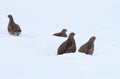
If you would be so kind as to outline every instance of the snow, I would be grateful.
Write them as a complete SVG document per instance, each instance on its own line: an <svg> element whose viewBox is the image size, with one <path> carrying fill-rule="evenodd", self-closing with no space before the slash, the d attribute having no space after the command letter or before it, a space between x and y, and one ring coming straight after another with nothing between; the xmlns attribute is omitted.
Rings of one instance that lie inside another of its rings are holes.
<svg viewBox="0 0 120 79"><path fill-rule="evenodd" d="M18 0L20 1L13 0L11 1L5 0L0 2L0 7L1 5L0 12L0 42L1 40L0 47L1 47L0 52L0 79L57 79L119 79L120 77L119 72L120 74L120 52L119 48L120 46L120 36L119 38L120 30L119 32L120 26L120 1L118 0L61 0L57 0L59 1L53 0ZM70 54L65 54L58 56L57 53L58 46L68 38L55 37L55 36L51 35L62 30L64 28L68 29L67 34L71 32L75 32L75 39L77 47L77 52ZM7 14L12 14L14 19L17 24L19 24L22 29L22 34L18 37L9 35L7 31L8 20ZM96 36L95 45L95 50L92 56L81 53L78 52L79 47L83 44L88 41L91 36Z"/></svg>

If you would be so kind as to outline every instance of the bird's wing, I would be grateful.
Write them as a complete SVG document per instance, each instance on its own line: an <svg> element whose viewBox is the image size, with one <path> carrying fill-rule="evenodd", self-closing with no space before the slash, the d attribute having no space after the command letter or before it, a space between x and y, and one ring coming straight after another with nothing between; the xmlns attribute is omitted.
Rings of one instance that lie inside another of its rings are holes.
<svg viewBox="0 0 120 79"><path fill-rule="evenodd" d="M88 44L87 47L87 52L85 53L90 54L93 50L92 45L90 44Z"/></svg>
<svg viewBox="0 0 120 79"><path fill-rule="evenodd" d="M64 42L59 46L58 50L58 54L62 54L66 52L66 41Z"/></svg>
<svg viewBox="0 0 120 79"><path fill-rule="evenodd" d="M20 26L18 24L14 24L14 31L16 32L21 31Z"/></svg>
<svg viewBox="0 0 120 79"><path fill-rule="evenodd" d="M56 33L52 35L58 36L61 36L61 33Z"/></svg>
<svg viewBox="0 0 120 79"><path fill-rule="evenodd" d="M66 51L67 52L71 52L72 51L74 46L73 47L73 42L72 41L68 41L67 43L66 41L66 47L65 45Z"/></svg>

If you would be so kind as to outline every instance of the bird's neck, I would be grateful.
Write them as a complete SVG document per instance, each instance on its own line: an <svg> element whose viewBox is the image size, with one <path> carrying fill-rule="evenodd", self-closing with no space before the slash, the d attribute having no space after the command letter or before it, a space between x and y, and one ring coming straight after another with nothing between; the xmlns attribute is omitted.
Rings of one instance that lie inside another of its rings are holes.
<svg viewBox="0 0 120 79"><path fill-rule="evenodd" d="M14 23L14 21L12 17L10 18L9 19L9 23Z"/></svg>
<svg viewBox="0 0 120 79"><path fill-rule="evenodd" d="M87 41L92 44L94 44L94 40L89 39L91 40Z"/></svg>
<svg viewBox="0 0 120 79"><path fill-rule="evenodd" d="M74 37L73 36L69 36L68 40L74 40Z"/></svg>

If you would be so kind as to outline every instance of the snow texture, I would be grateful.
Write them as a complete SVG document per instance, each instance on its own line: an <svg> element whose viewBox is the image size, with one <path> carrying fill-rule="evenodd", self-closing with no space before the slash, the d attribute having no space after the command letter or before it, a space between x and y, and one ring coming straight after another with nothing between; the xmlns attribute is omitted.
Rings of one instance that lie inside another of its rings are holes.
<svg viewBox="0 0 120 79"><path fill-rule="evenodd" d="M119 76L120 70L120 33L120 1L118 0L0 0L0 42L1 40L0 47L0 79L120 79L120 74ZM64 28L68 29L67 34L72 33L70 32L75 32L75 39L77 47L77 52L70 54L65 54L58 56L57 54L57 50L60 44L68 38L62 38L51 35L62 30ZM7 16L8 14L12 14L14 19L17 24L19 24L22 30L22 34L19 37L10 35L7 31L7 27L9 20ZM96 36L95 45L95 50L92 56L81 53L78 52L79 47L89 40L90 36Z"/></svg>

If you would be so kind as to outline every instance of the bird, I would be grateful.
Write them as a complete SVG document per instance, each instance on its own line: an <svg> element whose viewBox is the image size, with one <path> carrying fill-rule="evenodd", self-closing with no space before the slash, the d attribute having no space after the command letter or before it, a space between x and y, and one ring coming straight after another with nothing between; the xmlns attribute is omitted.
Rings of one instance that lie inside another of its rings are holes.
<svg viewBox="0 0 120 79"><path fill-rule="evenodd" d="M61 44L58 48L57 55L61 55L65 53L72 53L76 52L76 43L74 37L75 33L73 32L72 31L69 35L68 39Z"/></svg>
<svg viewBox="0 0 120 79"><path fill-rule="evenodd" d="M58 33L56 33L52 34L55 36L62 37L67 37L67 33L66 35L67 29L62 29L62 31Z"/></svg>
<svg viewBox="0 0 120 79"><path fill-rule="evenodd" d="M78 52L84 53L88 55L92 55L94 51L94 42L96 38L97 37L93 36L89 39L89 41L84 44L79 48Z"/></svg>
<svg viewBox="0 0 120 79"><path fill-rule="evenodd" d="M12 15L8 15L9 21L8 26L7 30L8 29L9 34L16 36L19 36L20 35L22 30L21 29L19 25L15 23L13 18Z"/></svg>

